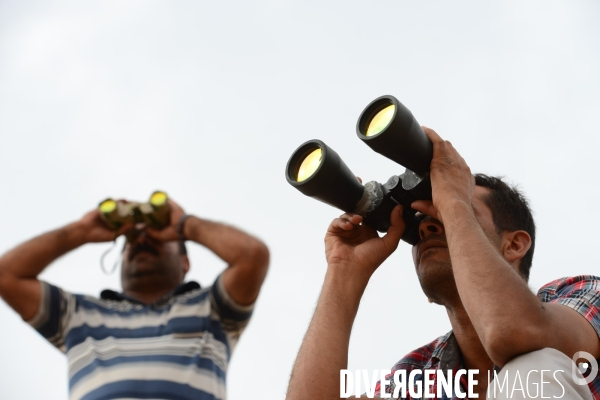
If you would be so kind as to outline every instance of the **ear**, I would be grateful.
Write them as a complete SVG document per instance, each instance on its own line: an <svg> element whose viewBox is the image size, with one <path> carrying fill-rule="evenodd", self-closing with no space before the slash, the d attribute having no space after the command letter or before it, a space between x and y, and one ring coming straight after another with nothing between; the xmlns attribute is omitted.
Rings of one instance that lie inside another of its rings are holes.
<svg viewBox="0 0 600 400"><path fill-rule="evenodd" d="M527 232L520 230L516 231L510 232L504 232L503 237L502 254L505 259L511 263L522 259L530 248L532 243L531 237Z"/></svg>
<svg viewBox="0 0 600 400"><path fill-rule="evenodd" d="M188 256L186 255L182 255L182 271L184 278L190 268L190 261Z"/></svg>

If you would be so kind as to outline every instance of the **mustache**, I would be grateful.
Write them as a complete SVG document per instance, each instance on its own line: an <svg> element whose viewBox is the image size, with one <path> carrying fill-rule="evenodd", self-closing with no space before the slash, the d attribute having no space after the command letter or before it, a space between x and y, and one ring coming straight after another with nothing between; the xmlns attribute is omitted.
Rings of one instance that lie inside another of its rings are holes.
<svg viewBox="0 0 600 400"><path fill-rule="evenodd" d="M426 242L435 241L447 243L447 239L445 235L443 234L433 234L433 233L428 235L425 239L420 240L417 244L417 245L421 245Z"/></svg>
<svg viewBox="0 0 600 400"><path fill-rule="evenodd" d="M426 238L418 242L414 247L417 251L417 253L420 257L421 252L421 248L428 243L432 242L436 243L441 244L447 247L447 240L445 235L431 234L433 235L430 235Z"/></svg>
<svg viewBox="0 0 600 400"><path fill-rule="evenodd" d="M131 261L135 256L141 252L147 252L152 254L156 256L160 255L159 254L158 250L148 242L142 242L131 249L129 256L129 261Z"/></svg>

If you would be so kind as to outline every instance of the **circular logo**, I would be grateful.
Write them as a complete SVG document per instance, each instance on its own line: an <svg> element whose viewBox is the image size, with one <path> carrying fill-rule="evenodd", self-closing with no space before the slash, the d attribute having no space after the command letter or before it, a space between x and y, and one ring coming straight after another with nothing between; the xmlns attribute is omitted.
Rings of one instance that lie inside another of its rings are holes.
<svg viewBox="0 0 600 400"><path fill-rule="evenodd" d="M573 355L572 377L575 383L579 385L586 385L593 381L598 374L598 364L596 359L589 353L583 351L579 351ZM589 370L590 371L587 377L583 377L583 373ZM578 360L583 359L586 361L578 364Z"/></svg>

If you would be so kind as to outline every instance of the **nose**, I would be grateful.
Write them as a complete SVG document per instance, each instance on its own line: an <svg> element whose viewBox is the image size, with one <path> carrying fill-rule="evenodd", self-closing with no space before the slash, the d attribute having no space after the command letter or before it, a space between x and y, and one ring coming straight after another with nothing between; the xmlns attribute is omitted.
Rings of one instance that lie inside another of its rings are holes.
<svg viewBox="0 0 600 400"><path fill-rule="evenodd" d="M440 221L431 217L425 217L419 225L419 235L421 240L426 239L430 234L440 235L444 235L444 228Z"/></svg>
<svg viewBox="0 0 600 400"><path fill-rule="evenodd" d="M145 228L144 224L138 223L133 227L125 233L126 239L128 243L136 243L144 241L148 238Z"/></svg>

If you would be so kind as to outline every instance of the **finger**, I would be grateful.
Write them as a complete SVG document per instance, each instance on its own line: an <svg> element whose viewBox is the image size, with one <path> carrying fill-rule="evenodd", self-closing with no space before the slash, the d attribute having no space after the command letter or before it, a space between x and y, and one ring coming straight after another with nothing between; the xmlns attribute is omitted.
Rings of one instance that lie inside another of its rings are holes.
<svg viewBox="0 0 600 400"><path fill-rule="evenodd" d="M168 203L172 210L177 211L181 211L179 212L183 213L183 208L171 198L168 198Z"/></svg>
<svg viewBox="0 0 600 400"><path fill-rule="evenodd" d="M99 223L103 226L109 227L103 218L101 211L97 208L93 210L84 215L84 219L90 220L90 219L97 223Z"/></svg>
<svg viewBox="0 0 600 400"><path fill-rule="evenodd" d="M363 179L358 176L356 176L357 180L362 184L363 181L361 180Z"/></svg>
<svg viewBox="0 0 600 400"><path fill-rule="evenodd" d="M335 229L347 231L349 231L353 229L355 225L350 222L347 220L339 218L337 218L332 221L330 228Z"/></svg>
<svg viewBox="0 0 600 400"><path fill-rule="evenodd" d="M347 221L355 225L359 224L363 221L363 217L357 214L349 213L344 213L346 214L342 214L339 218Z"/></svg>
<svg viewBox="0 0 600 400"><path fill-rule="evenodd" d="M437 212L437 211L433 205L433 202L428 200L417 200L411 204L411 208L420 212L435 219L440 220L439 216Z"/></svg>
<svg viewBox="0 0 600 400"><path fill-rule="evenodd" d="M176 233L172 230L168 228L160 230L158 230L151 228L146 228L146 231L149 236L156 240L161 241L166 241L175 240L177 237Z"/></svg>
<svg viewBox="0 0 600 400"><path fill-rule="evenodd" d="M146 234L152 238L158 240L162 240L163 232L162 232L149 227L145 229Z"/></svg>
<svg viewBox="0 0 600 400"><path fill-rule="evenodd" d="M424 126L422 126L422 128L425 133L431 141L433 143L438 142L442 142L444 141L434 130Z"/></svg>
<svg viewBox="0 0 600 400"><path fill-rule="evenodd" d="M127 222L117 230L116 235L117 237L124 234L131 229L134 228L135 224L132 222Z"/></svg>
<svg viewBox="0 0 600 400"><path fill-rule="evenodd" d="M402 215L403 213L403 205L397 205L392 211L390 216L390 220L391 224L388 230L386 235L381 238L385 243L387 249L391 252L396 249L405 229L405 223Z"/></svg>

